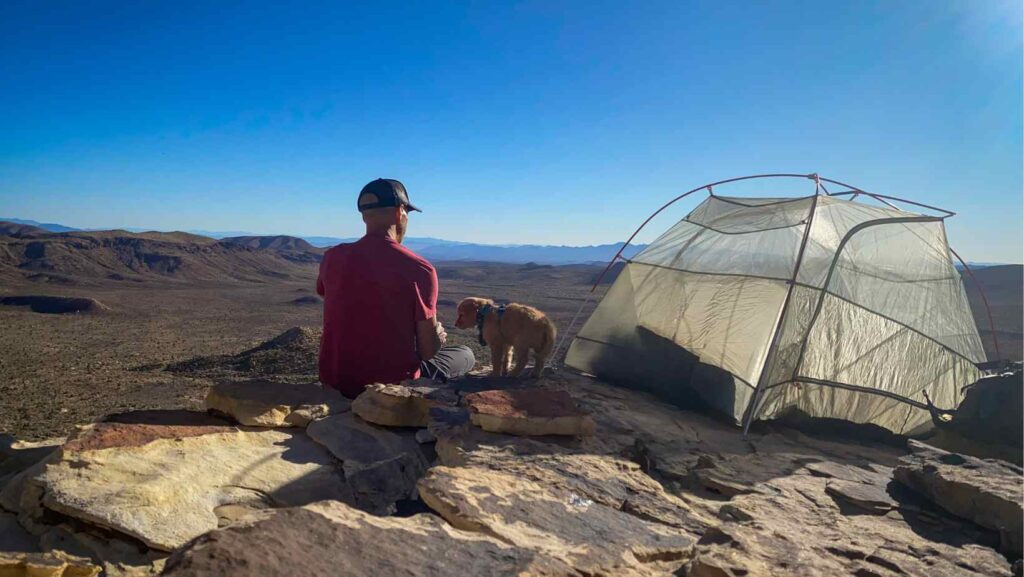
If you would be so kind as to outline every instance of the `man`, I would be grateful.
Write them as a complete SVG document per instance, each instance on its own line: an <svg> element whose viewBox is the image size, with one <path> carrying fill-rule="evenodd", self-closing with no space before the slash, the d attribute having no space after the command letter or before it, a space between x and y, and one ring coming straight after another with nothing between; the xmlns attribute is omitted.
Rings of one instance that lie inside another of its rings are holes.
<svg viewBox="0 0 1024 577"><path fill-rule="evenodd" d="M336 389L349 398L355 398L369 383L394 383L423 375L442 381L463 375L475 365L472 350L464 346L445 346L446 332L436 317L438 283L435 270L429 262L401 245L406 233L409 211L420 211L411 204L405 187L398 180L378 179L364 186L356 203L366 227L366 235L356 242L335 246L326 252L320 266L316 290L324 299L324 328L319 357L319 374L322 384Z"/></svg>

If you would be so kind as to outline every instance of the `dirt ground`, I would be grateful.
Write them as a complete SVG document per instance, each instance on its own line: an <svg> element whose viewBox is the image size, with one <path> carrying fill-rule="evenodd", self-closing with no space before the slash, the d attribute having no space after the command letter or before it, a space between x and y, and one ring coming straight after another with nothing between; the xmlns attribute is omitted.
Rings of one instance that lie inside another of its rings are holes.
<svg viewBox="0 0 1024 577"><path fill-rule="evenodd" d="M295 326L319 327L322 321L322 309L317 301L303 304L291 302L314 294L315 267L309 267L309 278L258 283L109 282L75 287L26 282L2 287L1 294L38 294L94 298L111 310L92 314L42 314L25 307L0 306L0 431L25 439L40 439L67 434L77 424L88 423L110 413L152 408L200 408L206 391L216 376L164 370L168 364L217 355L233 355L256 346ZM600 267L521 267L517 265L438 264L440 282L439 317L448 329L450 342L472 346L479 359L485 357L474 332L454 329L455 303L467 296L482 296L532 304L549 313L561 330L565 329L583 301ZM604 291L603 287L581 316L580 325Z"/></svg>

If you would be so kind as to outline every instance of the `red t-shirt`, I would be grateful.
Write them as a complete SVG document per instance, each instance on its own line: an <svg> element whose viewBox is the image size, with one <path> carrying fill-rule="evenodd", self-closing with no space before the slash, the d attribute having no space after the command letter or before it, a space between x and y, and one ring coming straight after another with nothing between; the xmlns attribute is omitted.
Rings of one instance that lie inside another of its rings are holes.
<svg viewBox="0 0 1024 577"><path fill-rule="evenodd" d="M419 376L420 359L416 346L416 322L435 317L438 283L435 270L429 262L385 235L368 235L355 242L336 246L327 251L320 265L316 291L324 298L324 327L319 356L319 376L322 383L336 389L349 398L354 398L369 384L376 382L393 383Z"/></svg>

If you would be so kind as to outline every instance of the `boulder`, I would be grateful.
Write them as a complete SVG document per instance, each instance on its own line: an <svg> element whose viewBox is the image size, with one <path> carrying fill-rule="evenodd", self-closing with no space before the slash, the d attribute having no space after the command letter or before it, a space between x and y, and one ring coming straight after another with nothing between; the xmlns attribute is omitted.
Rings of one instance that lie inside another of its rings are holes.
<svg viewBox="0 0 1024 577"><path fill-rule="evenodd" d="M466 394L464 401L470 412L472 422L486 431L528 436L558 435L577 436L594 434L594 423L589 414L579 408L575 400L566 391L535 388L536 389L492 390Z"/></svg>
<svg viewBox="0 0 1024 577"><path fill-rule="evenodd" d="M366 423L352 413L348 412L328 417L310 424L306 431L311 438L325 447L337 458L341 460L345 477L353 493L356 505L367 511L383 514L393 513L395 501L414 497L416 484L429 465L412 431L396 431Z"/></svg>
<svg viewBox="0 0 1024 577"><path fill-rule="evenodd" d="M163 575L170 577L215 577L237 575L334 575L347 577L389 575L436 577L451 575L514 575L575 576L579 573L561 561L526 549L514 547L494 538L456 529L434 516L422 514L404 518L372 516L336 502L321 502L298 508L282 509L204 535L173 555L168 561Z"/></svg>
<svg viewBox="0 0 1024 577"><path fill-rule="evenodd" d="M433 467L419 483L420 499L456 528L495 537L514 546L563 560L582 574L615 575L640 575L678 570L689 557L694 541L685 531L639 518L568 490L532 481L515 474L477 467L441 467Z"/></svg>
<svg viewBox="0 0 1024 577"><path fill-rule="evenodd" d="M371 384L352 403L352 411L365 421L379 425L394 427L427 427L429 423L429 414L432 407L452 406L457 403L458 397L454 390L445 384L438 383L426 378L404 381L400 384Z"/></svg>
<svg viewBox="0 0 1024 577"><path fill-rule="evenodd" d="M332 414L347 411L350 407L350 402L335 391L312 383L300 384L279 383L265 380L251 380L247 381L223 382L211 387L205 399L205 405L208 410L229 416L242 425L268 427L306 426L310 421Z"/></svg>
<svg viewBox="0 0 1024 577"><path fill-rule="evenodd" d="M177 416L183 424L128 422L106 422L84 427L22 487L18 505L23 513L41 507L136 538L152 548L169 551L218 526L217 507L229 504L243 504L255 507L293 506L324 499L352 500L352 495L336 462L330 453L299 430L277 429L240 429L213 418L195 413Z"/></svg>
<svg viewBox="0 0 1024 577"><path fill-rule="evenodd" d="M910 446L913 452L901 459L894 472L895 479L926 497L942 508L956 516L973 521L979 525L998 532L1000 536L1000 550L1018 559L1022 553L1024 513L1022 506L1024 499L1024 477L1020 468L1002 461L981 459L944 451L912 440Z"/></svg>

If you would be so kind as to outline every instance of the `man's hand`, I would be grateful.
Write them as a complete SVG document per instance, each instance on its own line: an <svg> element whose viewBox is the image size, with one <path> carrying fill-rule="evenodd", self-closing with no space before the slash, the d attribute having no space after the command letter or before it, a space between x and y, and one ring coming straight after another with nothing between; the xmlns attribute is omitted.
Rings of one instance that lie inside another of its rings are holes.
<svg viewBox="0 0 1024 577"><path fill-rule="evenodd" d="M447 334L443 326L439 321L435 326L437 334L439 339L442 344L446 343L447 338Z"/></svg>

